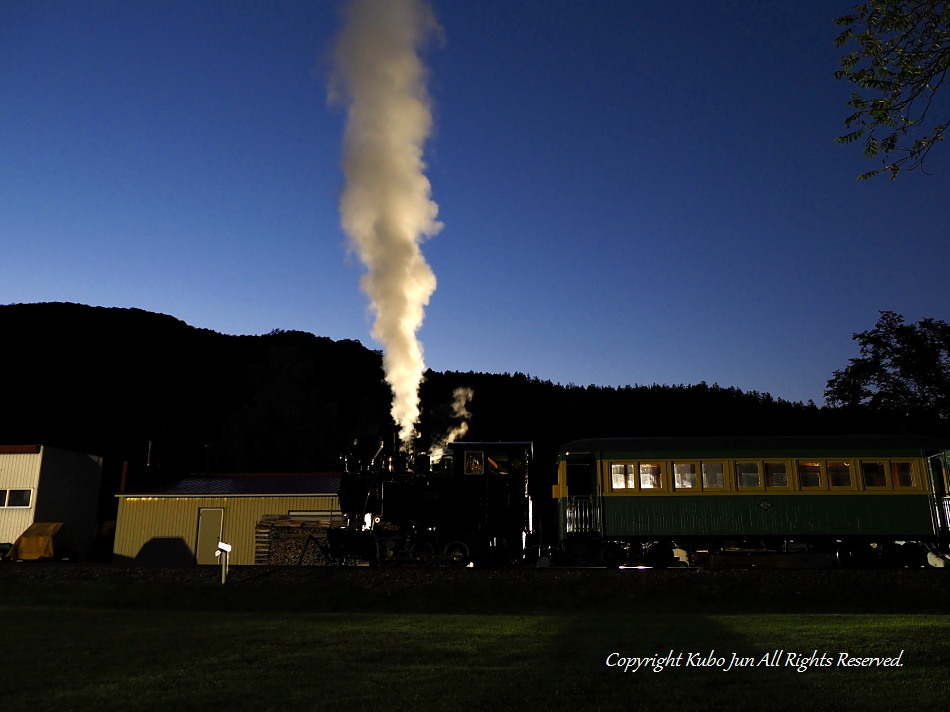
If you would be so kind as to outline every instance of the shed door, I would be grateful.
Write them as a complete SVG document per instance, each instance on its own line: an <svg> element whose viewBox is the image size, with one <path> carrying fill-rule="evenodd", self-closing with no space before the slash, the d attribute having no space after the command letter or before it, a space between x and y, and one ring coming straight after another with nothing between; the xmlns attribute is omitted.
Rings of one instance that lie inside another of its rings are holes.
<svg viewBox="0 0 950 712"><path fill-rule="evenodd" d="M222 535L224 508L200 508L199 512L196 551L196 560L198 564L218 564L218 559L215 555Z"/></svg>

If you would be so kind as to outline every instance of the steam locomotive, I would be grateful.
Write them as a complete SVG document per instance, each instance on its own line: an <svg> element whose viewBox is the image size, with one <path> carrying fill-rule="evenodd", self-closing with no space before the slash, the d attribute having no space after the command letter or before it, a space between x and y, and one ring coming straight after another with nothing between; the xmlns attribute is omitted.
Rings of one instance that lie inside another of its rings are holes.
<svg viewBox="0 0 950 712"><path fill-rule="evenodd" d="M346 525L328 530L327 537L331 559L344 563L363 561L376 565L415 564L464 566L475 563L482 565L509 565L521 561L538 546L535 540L532 503L528 487L534 446L529 442L478 443L457 442L446 445L446 454L434 466L428 457L382 456L382 445L370 456L348 465L341 479L339 498Z"/></svg>
<svg viewBox="0 0 950 712"><path fill-rule="evenodd" d="M341 479L340 501L347 525L327 532L332 558L343 562L361 560L376 564L502 565L543 562L588 565L826 566L945 566L950 548L950 449L945 444L911 437L629 438L576 440L559 448L556 476L534 465L532 443L449 443L447 455L433 467L427 459L369 458L369 463ZM535 496L539 483L552 485L557 535L540 542Z"/></svg>

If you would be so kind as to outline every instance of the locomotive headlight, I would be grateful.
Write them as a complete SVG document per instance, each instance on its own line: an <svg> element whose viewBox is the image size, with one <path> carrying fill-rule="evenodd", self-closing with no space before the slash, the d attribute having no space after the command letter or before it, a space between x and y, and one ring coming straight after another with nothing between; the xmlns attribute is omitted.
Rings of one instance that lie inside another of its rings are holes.
<svg viewBox="0 0 950 712"><path fill-rule="evenodd" d="M380 515L375 515L370 512L365 514L364 519L363 528L362 526L363 531L369 531L373 530L374 526L381 523L382 519Z"/></svg>

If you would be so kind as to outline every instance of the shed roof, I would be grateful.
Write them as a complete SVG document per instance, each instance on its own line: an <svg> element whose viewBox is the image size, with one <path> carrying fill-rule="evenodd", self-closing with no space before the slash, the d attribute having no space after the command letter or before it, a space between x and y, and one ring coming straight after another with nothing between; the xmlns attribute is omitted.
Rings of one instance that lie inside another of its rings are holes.
<svg viewBox="0 0 950 712"><path fill-rule="evenodd" d="M161 496L242 496L335 495L339 493L340 474L334 473L238 473L234 474L217 474L189 477L144 491L119 493L118 497Z"/></svg>
<svg viewBox="0 0 950 712"><path fill-rule="evenodd" d="M0 454L39 454L41 447L40 445L4 445L0 444Z"/></svg>

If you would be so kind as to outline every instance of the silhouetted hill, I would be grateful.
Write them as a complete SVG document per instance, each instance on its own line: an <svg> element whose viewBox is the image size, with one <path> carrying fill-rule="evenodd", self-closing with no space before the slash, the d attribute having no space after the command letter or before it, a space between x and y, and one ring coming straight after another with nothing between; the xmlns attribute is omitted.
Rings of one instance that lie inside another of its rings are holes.
<svg viewBox="0 0 950 712"><path fill-rule="evenodd" d="M443 411L456 387L469 387L475 394L468 408L472 415L466 440L531 440L536 443L536 456L552 462L558 445L577 439L592 437L789 434L864 432L870 425L865 419L843 418L841 411L773 398L770 394L705 384L668 386L656 385L615 388L553 384L524 374L438 373L429 371L421 390L425 407L422 432L433 410Z"/></svg>
<svg viewBox="0 0 950 712"><path fill-rule="evenodd" d="M45 442L91 451L144 465L151 441L154 470L310 470L336 467L344 442L355 432L377 427L379 418L387 418L389 395L382 378L380 355L351 340L338 342L301 332L274 332L261 336L230 336L190 326L172 317L134 309L104 308L64 303L0 305L0 332L7 338L0 360L6 379L7 406L0 414L0 439L7 442Z"/></svg>
<svg viewBox="0 0 950 712"><path fill-rule="evenodd" d="M5 406L0 413L0 442L45 442L100 453L115 461L129 460L137 476L169 476L189 471L310 471L339 468L339 456L352 439L372 432L391 439L390 394L382 375L380 354L355 341L338 341L298 331L277 331L259 336L230 336L190 326L173 317L139 310L49 303L0 306L0 331L5 337L0 363L5 377ZM557 444L584 437L849 432L868 430L868 423L834 410L774 399L770 395L714 385L603 387L564 386L524 375L429 371L422 389L421 448L426 448L453 424L449 406L455 387L472 388L470 428L465 440L534 440L539 461L552 462ZM151 442L152 466L144 471Z"/></svg>

